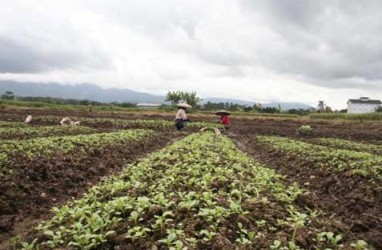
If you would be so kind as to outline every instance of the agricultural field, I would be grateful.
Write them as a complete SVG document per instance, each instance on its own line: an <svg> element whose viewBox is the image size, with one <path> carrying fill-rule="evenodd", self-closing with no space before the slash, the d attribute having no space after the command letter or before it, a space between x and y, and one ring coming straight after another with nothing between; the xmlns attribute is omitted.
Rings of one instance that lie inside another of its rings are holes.
<svg viewBox="0 0 382 250"><path fill-rule="evenodd" d="M232 128L227 132L216 122L216 116L205 114L190 114L191 121L181 133L173 127L173 113L133 113L82 112L29 110L1 110L0 115L0 190L0 249L281 249L382 249L382 131L380 122L308 120L294 117L254 117L232 116ZM65 115L81 122L81 126L58 126L59 122ZM299 127L309 123L313 129L311 134L302 136L295 132ZM35 117L32 126L21 123L29 113ZM201 133L200 128L208 128Z"/></svg>

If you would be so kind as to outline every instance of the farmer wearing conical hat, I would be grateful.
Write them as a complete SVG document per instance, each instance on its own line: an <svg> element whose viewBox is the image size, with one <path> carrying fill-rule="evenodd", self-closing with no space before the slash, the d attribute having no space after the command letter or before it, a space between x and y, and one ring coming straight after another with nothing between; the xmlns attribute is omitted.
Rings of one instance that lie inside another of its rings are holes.
<svg viewBox="0 0 382 250"><path fill-rule="evenodd" d="M174 122L175 122L175 126L179 132L183 128L185 124L185 122L189 121L186 114L186 109L191 108L192 108L192 106L188 104L184 101L177 104L178 109L179 108L176 114Z"/></svg>
<svg viewBox="0 0 382 250"><path fill-rule="evenodd" d="M220 110L216 112L215 113L215 114L220 116L220 122L224 127L227 131L230 127L230 123L231 124L229 116L231 114L228 111L224 110Z"/></svg>
<svg viewBox="0 0 382 250"><path fill-rule="evenodd" d="M25 120L24 122L27 124L31 124L33 120L32 115L28 115Z"/></svg>

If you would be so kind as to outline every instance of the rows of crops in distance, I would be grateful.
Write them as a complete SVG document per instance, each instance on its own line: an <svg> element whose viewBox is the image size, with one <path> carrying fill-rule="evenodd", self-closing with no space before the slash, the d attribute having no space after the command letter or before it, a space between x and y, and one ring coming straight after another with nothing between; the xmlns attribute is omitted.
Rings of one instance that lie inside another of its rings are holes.
<svg viewBox="0 0 382 250"><path fill-rule="evenodd" d="M285 153L296 156L302 160L314 163L318 167L322 167L334 171L350 171L354 174L359 174L373 178L381 179L382 169L382 157L380 156L364 152L360 152L343 149L337 149L320 145L316 145L287 138L274 136L256 136L257 140Z"/></svg>
<svg viewBox="0 0 382 250"><path fill-rule="evenodd" d="M323 231L326 225L320 225L323 214L295 205L295 199L304 192L295 184L288 187L281 183L281 177L272 170L261 165L236 148L232 141L225 137L216 138L211 132L193 134L155 153L151 154L138 163L126 165L121 175L111 177L95 186L82 198L53 209L55 214L53 218L40 224L37 228L36 234L41 236L23 243L24 247L45 249L74 247L81 249L112 249L119 245L129 245L133 249L163 249L209 249L217 247L233 249L239 246L249 249L301 249L310 245L317 249L325 246L335 248L342 244L349 246L350 242L337 233ZM302 242L306 242L306 246L298 246ZM360 240L358 244L367 244Z"/></svg>
<svg viewBox="0 0 382 250"><path fill-rule="evenodd" d="M138 129L136 130L127 130L109 133L101 133L86 135L64 136L59 136L21 140L9 140L3 141L0 145L0 176L12 173L12 160L16 157L21 157L19 156L27 157L31 159L37 157L48 157L54 152L59 152L63 154L69 153L75 150L78 151L83 151L90 147L94 148L109 145L123 144L146 137L155 135L154 131Z"/></svg>
<svg viewBox="0 0 382 250"><path fill-rule="evenodd" d="M73 120L79 120L83 125L93 126L105 124L109 124L116 127L123 128L137 128L156 129L160 129L160 128L164 129L173 128L175 122L166 120L146 120L142 119L132 120L117 119L107 118L91 118L77 117ZM204 122L190 122L185 126L196 129L206 127L222 127L219 123ZM51 122L57 123L60 121L60 117L52 116L45 116L37 118L41 120L41 121L53 123Z"/></svg>
<svg viewBox="0 0 382 250"><path fill-rule="evenodd" d="M333 138L320 138L318 139L314 139L310 141L309 142L338 149L344 149L348 150L364 152L368 152L373 154L382 155L382 145L371 144L369 143L357 142L348 140Z"/></svg>
<svg viewBox="0 0 382 250"><path fill-rule="evenodd" d="M39 137L58 136L70 135L85 134L97 133L97 130L89 127L83 126L64 126L58 125L56 126L40 126L18 127L0 127L0 139L27 139Z"/></svg>
<svg viewBox="0 0 382 250"><path fill-rule="evenodd" d="M12 127L14 128L27 127L28 125L24 123L20 122L16 122L4 121L0 121L0 128Z"/></svg>
<svg viewBox="0 0 382 250"><path fill-rule="evenodd" d="M312 119L333 120L338 120L359 121L381 121L382 119L382 113L379 113L375 112L373 113L361 114L357 114L337 113L314 113L309 115L309 118Z"/></svg>

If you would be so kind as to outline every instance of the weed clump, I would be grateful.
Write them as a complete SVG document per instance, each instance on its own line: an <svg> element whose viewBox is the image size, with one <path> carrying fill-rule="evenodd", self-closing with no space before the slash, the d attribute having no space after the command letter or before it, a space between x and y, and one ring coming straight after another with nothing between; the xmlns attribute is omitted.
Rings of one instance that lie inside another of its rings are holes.
<svg viewBox="0 0 382 250"><path fill-rule="evenodd" d="M302 136L308 136L312 134L313 130L311 126L309 125L304 125L300 127L297 130L297 134L301 135Z"/></svg>

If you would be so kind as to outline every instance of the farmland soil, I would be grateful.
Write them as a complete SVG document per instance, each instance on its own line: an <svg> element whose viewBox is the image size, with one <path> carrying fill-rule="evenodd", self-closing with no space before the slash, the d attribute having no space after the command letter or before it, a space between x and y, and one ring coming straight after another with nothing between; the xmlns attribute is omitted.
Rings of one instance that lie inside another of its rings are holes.
<svg viewBox="0 0 382 250"><path fill-rule="evenodd" d="M382 249L382 182L368 179L361 176L353 175L349 172L337 173L332 173L328 170L317 167L310 163L293 156L287 155L257 142L255 136L242 134L235 137L236 142L239 147L259 161L274 169L281 174L286 176L286 183L296 182L311 193L307 196L302 196L300 202L309 207L319 209L329 213L329 215L341 221L345 226L346 233L357 239L361 239L365 240L371 244L377 249Z"/></svg>
<svg viewBox="0 0 382 250"><path fill-rule="evenodd" d="M0 193L0 249L5 249L8 240L15 235L22 235L30 230L33 224L49 216L49 212L52 207L58 206L72 198L78 198L90 187L106 176L114 174L121 170L124 165L135 161L152 151L160 149L172 140L185 135L179 134L162 133L157 136L130 143L126 145L110 146L98 148L90 148L85 158L82 152L72 153L68 155L56 154L51 157L47 158L28 159L20 156L13 164L14 174L1 177L0 184L0 188L3 192Z"/></svg>
<svg viewBox="0 0 382 250"><path fill-rule="evenodd" d="M360 141L366 141L373 143L380 144L382 139L382 122L358 122L324 121L297 119L275 119L267 118L247 120L245 119L236 119L232 118L232 132L236 134L245 135L272 135L293 137L302 138L296 132L299 127L303 125L310 125L312 128L312 134L307 137L310 138L317 138L321 137L338 138Z"/></svg>
<svg viewBox="0 0 382 250"><path fill-rule="evenodd" d="M232 127L228 134L235 139L239 147L258 160L273 168L287 177L285 180L286 184L296 181L311 193L307 196L301 196L298 201L301 207L317 208L329 213L334 222L328 221L328 230L332 227L339 228L353 239L363 239L374 245L376 249L382 249L382 182L374 183L365 178L344 173L337 175L323 169L317 168L310 163L301 161L297 158L283 154L258 143L255 139L255 135L274 135L301 138L295 131L302 125L312 125L313 133L308 138L330 137L378 143L382 140L382 127L380 122L339 122L296 119L252 118L238 118L232 117ZM167 144L174 135L168 133L155 139L148 139L122 147L107 147L91 150L88 157L82 158L75 153L69 156L55 155L50 159L34 159L30 161L20 156L14 166L17 170L13 176L8 176L0 180L0 216L0 249L5 249L9 239L17 234L23 235L31 229L35 223L52 215L48 211L52 207L61 205L72 197L78 198L90 187L99 181L102 177L118 172L124 164L133 162L147 153L160 148ZM133 119L158 119L173 120L173 113L116 113L36 110L35 110L0 110L0 120L15 121L23 121L28 113L36 117L35 125L53 125L54 123L44 122L37 117L50 115L74 117ZM216 238L213 246L219 246L223 249L231 249L232 245L223 239ZM112 244L119 249L134 249L125 244L125 239L116 239ZM214 121L217 117L192 115L192 121ZM119 129L107 123L101 123L96 127L103 130ZM261 214L261 208L253 208L256 214ZM208 249L212 246L206 245L198 247ZM180 138L184 134L177 134Z"/></svg>
<svg viewBox="0 0 382 250"><path fill-rule="evenodd" d="M303 125L310 125L313 129L313 133L309 137L328 137L339 138L363 141L367 141L380 144L382 139L382 122L378 121L370 122L329 121L325 120L311 120L307 117L299 118L280 118L243 116L239 117L232 116L232 130L239 134L254 134L273 135L294 137L298 137L296 130ZM35 118L35 124L40 125L57 125L59 121L55 122L43 122L39 117L51 115L62 117L107 118L130 120L143 119L156 119L173 121L174 117L174 113L161 113L153 111L151 112L144 111L140 112L97 112L75 111L46 110L34 109L10 109L0 110L0 120L11 121L24 121L27 115L31 114ZM190 120L195 121L217 122L218 117L212 114L189 114ZM97 128L107 128L109 124L101 124Z"/></svg>

